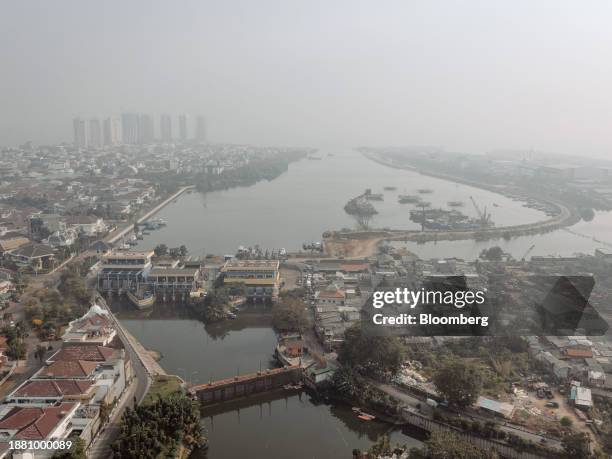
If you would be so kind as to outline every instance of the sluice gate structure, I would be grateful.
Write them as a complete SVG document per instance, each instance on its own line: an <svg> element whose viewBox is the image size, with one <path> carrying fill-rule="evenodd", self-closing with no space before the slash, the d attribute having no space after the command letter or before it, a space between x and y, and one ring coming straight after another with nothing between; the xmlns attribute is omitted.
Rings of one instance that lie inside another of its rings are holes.
<svg viewBox="0 0 612 459"><path fill-rule="evenodd" d="M211 405L267 392L279 389L286 385L294 385L302 382L302 368L296 365L281 368L269 369L246 375L237 376L194 386L188 390L203 406Z"/></svg>

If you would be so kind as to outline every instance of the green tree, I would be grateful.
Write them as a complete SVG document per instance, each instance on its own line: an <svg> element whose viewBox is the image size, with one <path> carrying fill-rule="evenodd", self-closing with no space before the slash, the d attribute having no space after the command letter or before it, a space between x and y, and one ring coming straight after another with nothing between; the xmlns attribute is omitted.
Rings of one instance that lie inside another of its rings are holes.
<svg viewBox="0 0 612 459"><path fill-rule="evenodd" d="M498 246L494 246L487 249L483 249L479 257L490 261L500 261L502 258L504 253L502 249Z"/></svg>
<svg viewBox="0 0 612 459"><path fill-rule="evenodd" d="M392 448L390 442L389 435L382 435L378 437L376 442L369 448L368 455L371 457L377 458L381 456L389 456L392 452Z"/></svg>
<svg viewBox="0 0 612 459"><path fill-rule="evenodd" d="M345 340L340 350L339 357L340 361L346 365L376 376L387 376L396 374L402 364L404 354L400 343L395 337L379 336L370 336L363 332L359 322L348 329L345 334Z"/></svg>
<svg viewBox="0 0 612 459"><path fill-rule="evenodd" d="M155 402L138 406L134 409L127 408L123 415L121 425L121 433L116 442L112 445L114 457L121 458L146 457L175 457L181 444L189 448L194 448L203 445L205 441L202 432L199 408L197 404L182 393L178 393L158 398Z"/></svg>
<svg viewBox="0 0 612 459"><path fill-rule="evenodd" d="M307 320L305 312L305 304L301 299L293 298L285 298L273 305L272 312L272 322L274 327L278 330L283 332L290 331L301 331L306 328Z"/></svg>
<svg viewBox="0 0 612 459"><path fill-rule="evenodd" d="M168 252L168 248L166 244L158 244L154 249L154 251L155 255L159 257L162 256L166 255Z"/></svg>
<svg viewBox="0 0 612 459"><path fill-rule="evenodd" d="M483 380L481 372L479 368L473 364L460 360L446 360L438 371L434 374L433 381L437 389L446 399L449 403L461 406L468 406L473 404L477 399L483 386Z"/></svg>
<svg viewBox="0 0 612 459"><path fill-rule="evenodd" d="M35 351L34 355L40 362L41 363L44 361L47 350L48 349L44 346L40 344L38 344Z"/></svg>
<svg viewBox="0 0 612 459"><path fill-rule="evenodd" d="M76 436L74 437L70 437L68 440L72 441L73 443L70 449L65 451L59 451L54 454L52 459L86 459L85 444L84 440L81 438Z"/></svg>
<svg viewBox="0 0 612 459"><path fill-rule="evenodd" d="M7 343L7 349L6 353L9 358L13 360L21 360L25 358L27 352L26 347L24 343L21 338L17 338Z"/></svg>
<svg viewBox="0 0 612 459"><path fill-rule="evenodd" d="M568 428L572 426L573 424L573 422L571 418L567 416L563 416L560 420L561 427L562 426Z"/></svg>

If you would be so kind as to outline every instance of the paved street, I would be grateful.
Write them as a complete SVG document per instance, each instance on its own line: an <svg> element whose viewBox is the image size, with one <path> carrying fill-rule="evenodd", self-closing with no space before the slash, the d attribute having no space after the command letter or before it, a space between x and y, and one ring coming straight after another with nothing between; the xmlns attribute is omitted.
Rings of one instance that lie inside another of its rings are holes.
<svg viewBox="0 0 612 459"><path fill-rule="evenodd" d="M121 417L127 407L134 407L134 399L139 403L143 400L150 386L152 379L136 349L132 346L132 341L127 337L117 319L112 314L119 336L123 343L134 369L134 380L117 404L106 427L96 438L90 447L87 455L92 458L107 458L112 457L111 445L117 438L120 432L120 425ZM106 304L103 300L99 300L102 306L110 312Z"/></svg>

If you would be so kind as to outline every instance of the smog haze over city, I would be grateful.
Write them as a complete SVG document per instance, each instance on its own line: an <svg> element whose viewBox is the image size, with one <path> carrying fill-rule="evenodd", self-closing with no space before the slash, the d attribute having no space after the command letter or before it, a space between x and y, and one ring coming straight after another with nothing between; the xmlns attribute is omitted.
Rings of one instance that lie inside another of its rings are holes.
<svg viewBox="0 0 612 459"><path fill-rule="evenodd" d="M30 140L40 144L70 141L72 117L102 117L125 111L155 113L206 112L211 137L216 141L276 145L435 145L454 151L480 153L497 149L524 149L603 157L612 151L610 135L612 63L608 56L612 30L609 26L612 5L605 1L574 2L557 0L496 2L467 1L311 1L307 2L259 1L118 1L90 2L60 0L4 3L0 19L1 105L0 110L0 145L11 146Z"/></svg>
<svg viewBox="0 0 612 459"><path fill-rule="evenodd" d="M18 0L3 3L0 19L0 459L62 458L77 459L279 459L445 459L602 459L612 457L612 289L612 4L608 1L521 0L283 1Z"/></svg>

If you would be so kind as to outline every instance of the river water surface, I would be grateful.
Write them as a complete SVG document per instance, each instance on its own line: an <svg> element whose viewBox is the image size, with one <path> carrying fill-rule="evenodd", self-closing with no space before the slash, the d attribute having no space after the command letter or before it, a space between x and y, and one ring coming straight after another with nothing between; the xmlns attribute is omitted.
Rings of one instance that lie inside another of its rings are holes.
<svg viewBox="0 0 612 459"><path fill-rule="evenodd" d="M378 212L369 224L374 228L417 229L421 226L409 220L409 212L413 206L396 202L399 194L418 194L418 189L429 189L432 193L420 195L434 207L448 208L448 201L457 200L465 204L458 210L475 218L477 213L470 200L471 195L482 211L486 208L497 226L528 223L547 218L539 211L524 207L521 203L488 191L427 176L411 171L394 169L371 161L359 153L351 151L326 151L319 152L320 160L303 160L290 164L288 171L272 181L263 181L252 186L202 194L196 192L184 195L162 210L157 216L167 220L167 226L146 236L136 247L150 249L163 242L170 247L185 244L192 254L212 253L217 254L234 253L239 245L250 246L257 244L264 248L277 249L282 247L291 250L299 249L304 241L318 241L325 230L357 227L355 220L344 212L343 208L347 201L370 188L373 193L384 193L384 201L371 201ZM395 191L384 191L389 186L397 187Z"/></svg>

